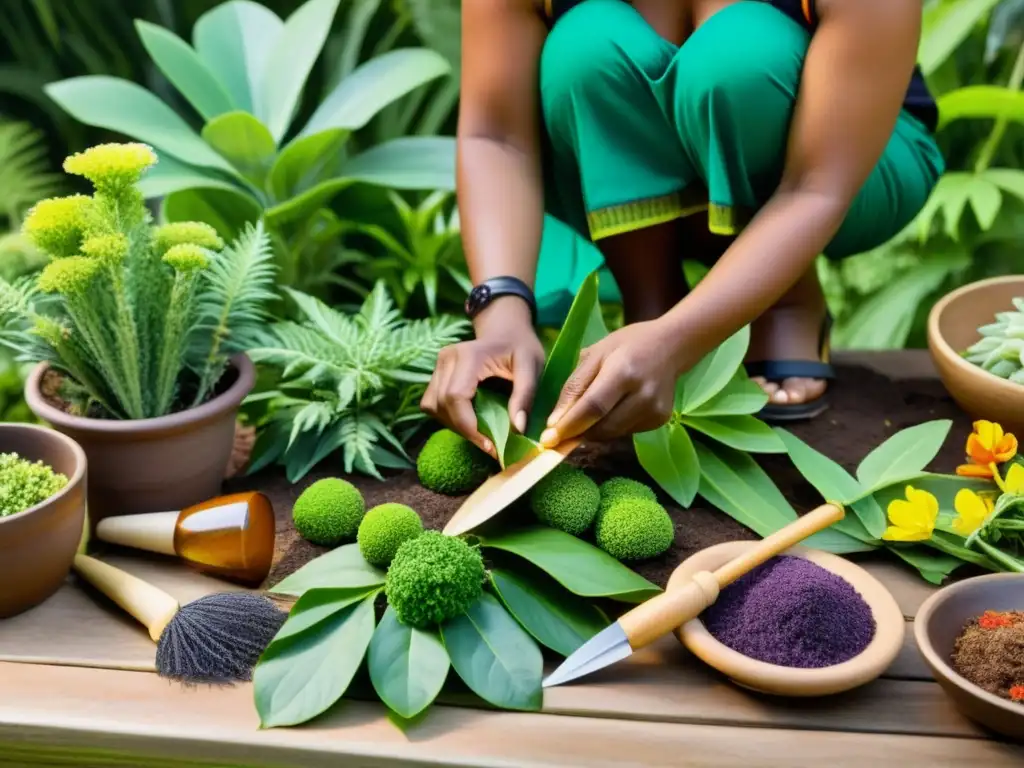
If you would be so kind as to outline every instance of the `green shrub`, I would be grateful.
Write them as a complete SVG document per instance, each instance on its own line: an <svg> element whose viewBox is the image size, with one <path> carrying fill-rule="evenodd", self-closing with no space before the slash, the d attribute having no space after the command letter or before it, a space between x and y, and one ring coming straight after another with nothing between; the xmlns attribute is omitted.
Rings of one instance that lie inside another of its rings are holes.
<svg viewBox="0 0 1024 768"><path fill-rule="evenodd" d="M598 546L617 559L623 561L636 561L654 558L668 550L674 540L674 525L665 508L656 502L647 499L627 498L614 503L601 516L596 525L595 536Z"/></svg>
<svg viewBox="0 0 1024 768"><path fill-rule="evenodd" d="M601 494L597 484L578 468L563 464L558 467L538 483L530 493L530 506L538 520L548 525L576 536L580 536L588 530L594 521L600 504Z"/></svg>
<svg viewBox="0 0 1024 768"><path fill-rule="evenodd" d="M64 475L56 472L41 461L31 462L14 453L2 453L0 457L0 518L18 513L37 505L54 495L67 485L69 479Z"/></svg>
<svg viewBox="0 0 1024 768"><path fill-rule="evenodd" d="M358 527L357 540L360 551L366 561L380 568L385 568L390 565L399 547L406 541L416 537L423 533L423 524L418 514L410 507L396 503L385 503L368 511Z"/></svg>
<svg viewBox="0 0 1024 768"><path fill-rule="evenodd" d="M349 482L338 478L325 478L315 482L305 489L296 501L292 512L295 529L302 537L314 544L331 547L356 538L365 510L365 502L359 490Z"/></svg>
<svg viewBox="0 0 1024 768"><path fill-rule="evenodd" d="M601 498L598 516L616 502L625 499L646 499L657 503L657 495L653 489L641 482L625 477L614 477L601 484L600 489Z"/></svg>
<svg viewBox="0 0 1024 768"><path fill-rule="evenodd" d="M417 459L418 476L423 486L433 491L449 495L459 495L473 490L497 469L496 462L463 437L448 429L443 429L434 433L425 443Z"/></svg>

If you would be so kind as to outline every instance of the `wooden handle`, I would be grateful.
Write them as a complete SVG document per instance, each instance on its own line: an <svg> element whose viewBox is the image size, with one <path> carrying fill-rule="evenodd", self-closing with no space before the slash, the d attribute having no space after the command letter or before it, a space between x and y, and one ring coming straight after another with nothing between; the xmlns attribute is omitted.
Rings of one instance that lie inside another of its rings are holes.
<svg viewBox="0 0 1024 768"><path fill-rule="evenodd" d="M172 596L152 585L126 572L86 555L76 555L73 564L75 572L125 610L145 626L154 642L158 641L167 625L179 611L179 604Z"/></svg>
<svg viewBox="0 0 1024 768"><path fill-rule="evenodd" d="M683 587L668 591L649 600L619 618L618 622L629 640L631 647L636 650L649 644L699 615L718 598L719 590L718 582L714 575L706 571L697 572Z"/></svg>
<svg viewBox="0 0 1024 768"><path fill-rule="evenodd" d="M96 536L100 540L122 546L144 550L166 555L173 556L177 555L174 544L175 531L180 512L173 511L113 516L105 518L96 525Z"/></svg>
<svg viewBox="0 0 1024 768"><path fill-rule="evenodd" d="M843 519L846 514L841 504L829 503L821 506L767 537L743 554L720 567L714 574L720 589L724 588L745 574L778 554L803 540Z"/></svg>

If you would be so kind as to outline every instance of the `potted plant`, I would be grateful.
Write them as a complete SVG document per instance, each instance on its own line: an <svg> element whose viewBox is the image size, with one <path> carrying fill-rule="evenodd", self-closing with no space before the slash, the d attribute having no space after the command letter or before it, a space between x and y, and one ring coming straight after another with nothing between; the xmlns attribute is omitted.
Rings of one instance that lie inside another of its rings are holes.
<svg viewBox="0 0 1024 768"><path fill-rule="evenodd" d="M0 338L24 360L38 363L26 384L26 400L36 416L82 444L90 463L89 503L93 522L108 515L179 509L217 494L230 456L238 406L254 384L254 366L243 353L265 323L264 304L275 296L269 239L262 225L250 226L227 249L213 227L192 221L155 227L137 185L158 158L145 144L105 144L67 158L65 171L87 178L95 194L46 199L35 206L26 218L23 233L53 259L35 280L13 284L0 281Z"/></svg>

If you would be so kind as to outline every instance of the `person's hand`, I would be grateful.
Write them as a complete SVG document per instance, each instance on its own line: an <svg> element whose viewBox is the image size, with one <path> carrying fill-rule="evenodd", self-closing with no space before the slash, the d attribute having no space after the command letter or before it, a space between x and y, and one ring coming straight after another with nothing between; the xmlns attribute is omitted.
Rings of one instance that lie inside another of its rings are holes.
<svg viewBox="0 0 1024 768"><path fill-rule="evenodd" d="M673 360L673 345L658 320L626 326L584 350L577 368L565 385L541 437L544 447L553 447L570 438L582 436L589 440L602 441L656 429L666 423L671 416L679 364Z"/></svg>
<svg viewBox="0 0 1024 768"><path fill-rule="evenodd" d="M544 363L543 348L532 326L528 306L515 297L507 297L496 301L476 319L476 339L451 345L441 350L435 371L421 401L421 408L446 426L462 435L489 454L495 457L495 450L490 440L480 433L472 402L480 382L491 377L512 380L512 393L509 400L509 412L512 423L520 432L524 432L535 391Z"/></svg>

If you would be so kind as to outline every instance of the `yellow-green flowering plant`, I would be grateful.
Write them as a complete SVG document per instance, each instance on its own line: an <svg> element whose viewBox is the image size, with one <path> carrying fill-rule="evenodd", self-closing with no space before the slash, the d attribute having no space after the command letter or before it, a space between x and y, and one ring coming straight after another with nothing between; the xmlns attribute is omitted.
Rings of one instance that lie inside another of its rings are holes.
<svg viewBox="0 0 1024 768"><path fill-rule="evenodd" d="M261 225L248 227L228 249L213 228L200 222L183 222L155 227L137 185L158 159L149 145L135 143L99 145L65 160L64 171L88 179L95 194L46 199L28 213L22 229L27 238L52 259L35 281L15 285L0 280L0 340L28 361L45 360L64 375L63 397L80 413L114 419L149 419L201 404L210 397L228 367L229 356L252 345L266 319L262 306L274 296L269 240Z"/></svg>

